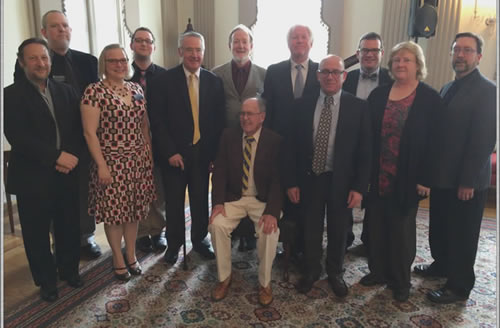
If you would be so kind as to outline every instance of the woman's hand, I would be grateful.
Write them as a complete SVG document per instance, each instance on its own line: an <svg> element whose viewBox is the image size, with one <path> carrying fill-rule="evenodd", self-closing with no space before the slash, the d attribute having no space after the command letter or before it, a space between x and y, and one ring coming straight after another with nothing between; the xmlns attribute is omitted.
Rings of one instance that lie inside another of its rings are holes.
<svg viewBox="0 0 500 328"><path fill-rule="evenodd" d="M111 174L107 165L105 166L98 167L98 172L97 170L98 176L98 180L99 184L107 186L107 185L111 184L112 180Z"/></svg>

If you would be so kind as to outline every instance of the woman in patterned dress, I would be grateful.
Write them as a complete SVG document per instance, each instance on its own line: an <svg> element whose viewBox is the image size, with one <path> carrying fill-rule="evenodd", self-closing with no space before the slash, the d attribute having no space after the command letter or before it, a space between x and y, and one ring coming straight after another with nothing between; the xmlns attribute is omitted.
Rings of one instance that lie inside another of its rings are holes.
<svg viewBox="0 0 500 328"><path fill-rule="evenodd" d="M373 127L373 156L370 189L366 199L366 215L370 224L368 239L370 243L368 254L368 262L370 273L362 278L360 284L367 286L386 284L392 290L394 299L401 302L408 300L411 283L411 265L416 255L416 217L419 199L429 196L429 156L428 151L431 140L431 125L441 107L441 99L438 93L422 81L426 75L425 59L422 50L418 44L410 41L397 44L391 51L388 65L395 82L374 89L368 97Z"/></svg>
<svg viewBox="0 0 500 328"><path fill-rule="evenodd" d="M130 279L130 274L138 275L142 272L135 253L135 244L139 220L146 219L150 205L155 197L152 172L152 159L150 133L143 92L138 84L125 81L129 74L128 58L123 48L118 44L111 44L104 48L99 58L99 74L102 80L87 87L82 98L81 112L85 138L93 160L89 185L89 213L95 216L96 223L104 223L105 232L113 254L113 267L115 275L118 279L126 281ZM121 243L125 239L125 253L122 254Z"/></svg>

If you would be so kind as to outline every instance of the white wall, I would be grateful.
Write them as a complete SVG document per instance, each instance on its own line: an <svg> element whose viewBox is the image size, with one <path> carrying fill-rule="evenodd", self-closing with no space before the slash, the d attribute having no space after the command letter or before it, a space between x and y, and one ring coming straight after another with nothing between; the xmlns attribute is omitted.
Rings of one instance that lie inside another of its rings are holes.
<svg viewBox="0 0 500 328"><path fill-rule="evenodd" d="M238 17L239 13L238 12L239 8L238 1L232 0L215 0L215 58L214 65L217 66L231 60L232 56L228 46L228 36L233 27L239 24Z"/></svg>
<svg viewBox="0 0 500 328"><path fill-rule="evenodd" d="M162 18L161 11L161 0L139 0L139 13L140 25L148 28L152 31L155 37L156 42L157 42L155 51L153 54L153 62L161 66L164 66L164 54L162 45L157 43L163 40Z"/></svg>

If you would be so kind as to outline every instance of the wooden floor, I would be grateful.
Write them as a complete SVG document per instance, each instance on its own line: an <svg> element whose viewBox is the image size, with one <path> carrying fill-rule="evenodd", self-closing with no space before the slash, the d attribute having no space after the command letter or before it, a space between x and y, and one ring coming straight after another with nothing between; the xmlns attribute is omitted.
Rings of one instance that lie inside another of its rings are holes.
<svg viewBox="0 0 500 328"><path fill-rule="evenodd" d="M15 212L15 233L11 235L6 211L4 214L4 263L3 262L4 273L3 277L4 281L4 313L8 313L24 301L39 293L39 288L34 285L28 265L23 245L21 230L17 216ZM96 242L100 245L103 252L106 252L109 248L104 232L103 225L101 224L97 226L96 237ZM484 215L488 217L492 217L496 218L496 202L493 197L490 197ZM424 200L420 205L423 207L428 207L428 202Z"/></svg>

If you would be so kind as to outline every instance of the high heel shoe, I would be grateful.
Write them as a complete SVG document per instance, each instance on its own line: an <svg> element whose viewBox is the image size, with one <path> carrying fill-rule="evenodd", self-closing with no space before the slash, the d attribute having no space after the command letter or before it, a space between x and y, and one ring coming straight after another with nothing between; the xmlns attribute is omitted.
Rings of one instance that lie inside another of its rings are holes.
<svg viewBox="0 0 500 328"><path fill-rule="evenodd" d="M124 260L129 272L133 275L141 275L142 273L142 269L140 265L137 260L134 262L129 264L127 259L125 255L124 256Z"/></svg>
<svg viewBox="0 0 500 328"><path fill-rule="evenodd" d="M126 270L127 268L128 267L124 267L122 268L113 268L115 278L119 280L124 281L126 282L130 280L131 276L131 274L127 271L123 273L118 273L115 271L120 270Z"/></svg>

